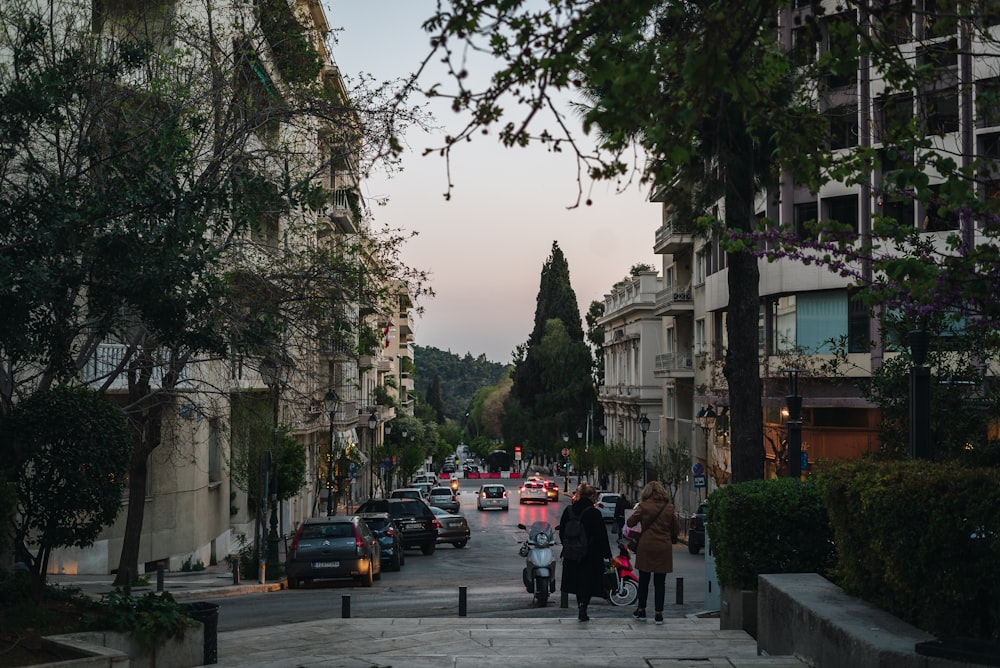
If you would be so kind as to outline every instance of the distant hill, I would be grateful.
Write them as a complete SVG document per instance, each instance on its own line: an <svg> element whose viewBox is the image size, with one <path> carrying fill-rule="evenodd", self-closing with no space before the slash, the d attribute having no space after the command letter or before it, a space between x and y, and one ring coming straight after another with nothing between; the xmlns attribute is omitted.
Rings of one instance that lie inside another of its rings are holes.
<svg viewBox="0 0 1000 668"><path fill-rule="evenodd" d="M414 382L415 389L421 401L425 398L436 374L440 376L442 402L445 416L460 422L466 411L474 394L479 388L498 384L505 372L506 364L488 361L482 353L478 358L466 353L464 357L432 347L414 346L414 361L415 365Z"/></svg>

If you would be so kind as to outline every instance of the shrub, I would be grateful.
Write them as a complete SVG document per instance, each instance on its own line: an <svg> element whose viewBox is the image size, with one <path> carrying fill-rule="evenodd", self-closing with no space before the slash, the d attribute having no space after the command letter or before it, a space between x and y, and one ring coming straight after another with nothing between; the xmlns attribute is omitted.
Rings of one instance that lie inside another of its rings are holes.
<svg viewBox="0 0 1000 668"><path fill-rule="evenodd" d="M941 636L957 635L993 639L1000 637L1000 552L1000 469L984 467L972 468L950 462L845 462L822 472L818 479L835 532L838 551L834 577L844 590L877 606L926 631Z"/></svg>
<svg viewBox="0 0 1000 668"><path fill-rule="evenodd" d="M810 572L825 574L834 564L833 535L819 491L813 482L782 478L773 480L736 483L718 489L710 495L707 524L719 585L756 590L758 574Z"/></svg>
<svg viewBox="0 0 1000 668"><path fill-rule="evenodd" d="M101 614L95 622L95 628L103 630L108 629L131 634L142 647L155 648L170 638L182 635L187 629L197 624L167 591L162 593L147 592L143 597L135 597L126 589L117 589L103 598L101 609Z"/></svg>

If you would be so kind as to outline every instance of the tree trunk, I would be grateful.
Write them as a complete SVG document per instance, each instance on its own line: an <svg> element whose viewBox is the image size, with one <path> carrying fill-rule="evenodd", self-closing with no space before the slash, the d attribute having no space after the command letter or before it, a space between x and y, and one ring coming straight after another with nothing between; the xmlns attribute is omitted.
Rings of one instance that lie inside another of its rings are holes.
<svg viewBox="0 0 1000 668"><path fill-rule="evenodd" d="M747 250L727 253L729 300L727 315L728 343L724 371L727 380L730 400L730 416L732 483L763 479L764 470L763 419L762 413L758 331L760 314L759 271L756 257ZM752 229L754 220L755 183L754 172L754 143L744 129L737 113L732 117L727 140L725 199L725 221L727 229L741 231Z"/></svg>

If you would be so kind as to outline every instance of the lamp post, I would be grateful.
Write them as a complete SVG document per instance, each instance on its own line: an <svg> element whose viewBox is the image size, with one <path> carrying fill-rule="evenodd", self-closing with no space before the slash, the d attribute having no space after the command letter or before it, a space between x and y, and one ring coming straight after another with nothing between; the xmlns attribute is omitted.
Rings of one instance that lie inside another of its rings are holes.
<svg viewBox="0 0 1000 668"><path fill-rule="evenodd" d="M389 447L389 442L388 437L390 434L392 429L392 425L389 421L384 424L384 437L383 441L386 445L386 452L387 450L386 459L390 462L386 467L386 479L385 484L387 490L392 488L391 482L392 468L388 453Z"/></svg>
<svg viewBox="0 0 1000 668"><path fill-rule="evenodd" d="M374 482L375 478L374 474L375 462L374 456L375 450L376 430L378 422L378 418L377 411L373 409L368 420L368 425L370 437L370 450L369 467L370 471L369 498L374 498Z"/></svg>
<svg viewBox="0 0 1000 668"><path fill-rule="evenodd" d="M639 425L642 436L643 475L643 482L644 488L648 481L646 451L646 435L649 429L650 421L646 414L642 414L639 420Z"/></svg>
<svg viewBox="0 0 1000 668"><path fill-rule="evenodd" d="M910 421L909 442L910 456L914 459L931 459L930 392L930 369L925 365L929 342L927 330L920 329L909 332L908 339L912 364L909 380L910 400Z"/></svg>
<svg viewBox="0 0 1000 668"><path fill-rule="evenodd" d="M563 456L565 460L563 463L565 481L564 482L564 492L568 492L569 475L568 472L568 456L569 452L567 447L564 446L563 451ZM562 436L564 444L568 443L569 438L568 434L564 432Z"/></svg>
<svg viewBox="0 0 1000 668"><path fill-rule="evenodd" d="M331 388L324 396L324 402L326 410L329 415L330 426L329 435L330 439L328 465L327 470L327 517L335 515L334 504L333 473L335 449L335 415L339 401L337 393Z"/></svg>
<svg viewBox="0 0 1000 668"><path fill-rule="evenodd" d="M274 457L277 453L280 387L281 377L281 370L280 365L271 360L264 360L261 365L260 373L265 383L270 388L272 408L272 438L271 449L267 451L265 460L264 498L266 504L270 503L270 528L267 534L266 565L272 568L277 568L279 560L278 548L279 542L277 527L277 468L274 462ZM274 488L268 490L273 468L274 470ZM263 574L260 579L263 583Z"/></svg>
<svg viewBox="0 0 1000 668"><path fill-rule="evenodd" d="M798 379L801 369L782 369L781 371L789 375L789 394L786 399L788 409L787 432L789 467L789 478L801 478L801 433L802 423L801 418L802 398L798 393Z"/></svg>

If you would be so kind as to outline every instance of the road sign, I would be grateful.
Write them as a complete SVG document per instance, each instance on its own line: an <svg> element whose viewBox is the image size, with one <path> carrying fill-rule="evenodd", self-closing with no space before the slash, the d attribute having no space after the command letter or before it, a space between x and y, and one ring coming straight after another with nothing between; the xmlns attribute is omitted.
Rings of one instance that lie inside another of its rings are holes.
<svg viewBox="0 0 1000 668"><path fill-rule="evenodd" d="M697 488L707 488L707 480L706 476L702 475L697 475L693 477L694 487Z"/></svg>
<svg viewBox="0 0 1000 668"><path fill-rule="evenodd" d="M692 474L695 476L704 476L705 472L704 465L700 462L696 462L692 467Z"/></svg>
<svg viewBox="0 0 1000 668"><path fill-rule="evenodd" d="M808 469L808 452L801 452L800 463L800 470L804 470Z"/></svg>

